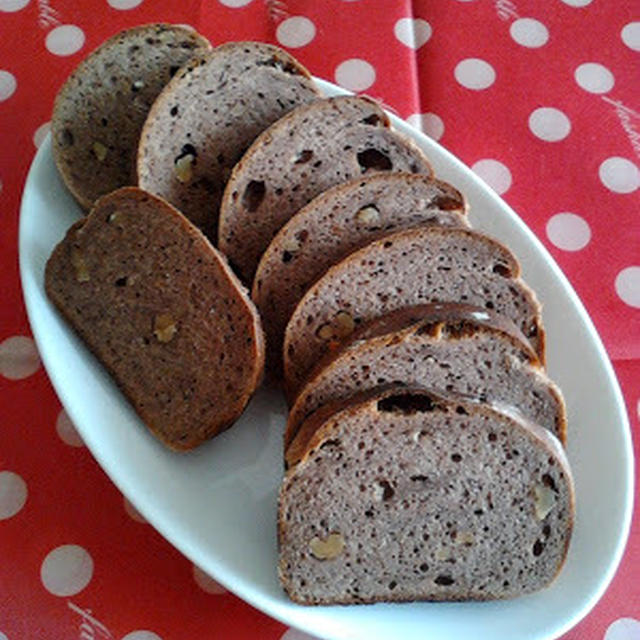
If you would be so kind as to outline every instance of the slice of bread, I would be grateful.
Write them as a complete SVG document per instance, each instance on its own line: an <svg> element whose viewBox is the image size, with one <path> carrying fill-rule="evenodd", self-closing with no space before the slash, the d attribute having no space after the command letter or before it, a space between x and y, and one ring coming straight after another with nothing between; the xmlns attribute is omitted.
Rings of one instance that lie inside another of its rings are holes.
<svg viewBox="0 0 640 640"><path fill-rule="evenodd" d="M131 186L102 197L88 216L74 225L54 251L46 266L45 287L50 299L114 379L153 434L172 449L190 449L231 425L239 416L260 381L264 362L264 340L257 310L224 259L182 214L164 201Z"/></svg>
<svg viewBox="0 0 640 640"><path fill-rule="evenodd" d="M368 322L361 327L334 352L329 352L315 367L299 393L289 413L284 445L289 444L306 418L321 406L385 384L398 383L410 386L427 387L439 393L454 393L497 404L510 406L521 413L524 418L548 429L564 444L566 440L566 409L560 390L546 375L530 345L515 325L505 317L489 311L466 305L447 303L404 308Z"/></svg>
<svg viewBox="0 0 640 640"><path fill-rule="evenodd" d="M307 70L288 53L270 44L254 42L235 42L220 46L200 57L178 72L158 98L150 112L141 136L137 168L140 187L161 196L176 206L214 242L217 238L218 213L223 190L233 167L253 141L262 131L295 107L311 102L320 96Z"/></svg>
<svg viewBox="0 0 640 640"><path fill-rule="evenodd" d="M393 233L358 250L330 269L309 289L296 308L286 328L283 352L285 381L288 398L293 397L313 366L325 352L350 335L360 323L405 306L434 302L461 302L493 310L510 318L532 344L541 361L544 361L544 342L540 306L533 292L520 278L520 266L515 257L504 245L479 232L461 228L424 227Z"/></svg>
<svg viewBox="0 0 640 640"><path fill-rule="evenodd" d="M574 518L574 490L570 470L562 446L549 431L484 404L440 397L424 390L395 388L360 396L334 410L325 409L309 441L303 443L281 486L279 505L279 577L289 597L301 604L363 603L381 601L446 600L483 600L514 597L546 587L558 574L566 558Z"/></svg>
<svg viewBox="0 0 640 640"><path fill-rule="evenodd" d="M98 197L120 187L135 184L135 159L141 130L151 105L174 73L194 56L210 49L209 41L188 27L165 24L150 24L132 28L119 33L106 41L82 61L60 89L55 100L51 124L53 154L56 165L69 190L84 209L89 209Z"/></svg>
<svg viewBox="0 0 640 640"><path fill-rule="evenodd" d="M465 198L449 184L424 175L404 173L380 173L354 180L336 186L315 198L288 221L271 242L260 261L253 284L252 297L260 311L267 339L267 366L276 370L281 369L281 354L284 331L288 320L305 291L331 266L359 247L392 231L422 225L467 226Z"/></svg>
<svg viewBox="0 0 640 640"><path fill-rule="evenodd" d="M322 100L296 109L273 125L256 140L234 169L224 194L221 209L219 233L219 247L226 254L245 282L251 282L261 256L279 229L301 208L322 192L338 184L366 174L382 171L405 171L430 175L432 170L422 151L412 142L391 129L388 117L376 102L362 97L344 96Z"/></svg>

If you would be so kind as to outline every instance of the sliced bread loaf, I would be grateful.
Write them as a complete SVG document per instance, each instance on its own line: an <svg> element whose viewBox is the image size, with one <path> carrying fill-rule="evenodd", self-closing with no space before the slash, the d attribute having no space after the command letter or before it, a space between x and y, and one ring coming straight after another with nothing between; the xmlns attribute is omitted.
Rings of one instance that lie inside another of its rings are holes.
<svg viewBox="0 0 640 640"><path fill-rule="evenodd" d="M365 174L382 171L405 171L430 175L431 167L419 148L410 141L391 129L387 114L373 101L362 97L344 96L319 101L296 109L276 123L257 139L234 169L225 191L221 207L219 235L219 246L246 282L251 282L261 256L279 229L301 208L322 192L335 185Z"/></svg>
<svg viewBox="0 0 640 640"><path fill-rule="evenodd" d="M189 449L230 426L240 415L260 380L264 361L264 341L257 310L222 256L184 216L167 203L136 188L123 188L100 199L88 217L73 226L55 249L46 266L45 281L47 295L113 377L149 429L168 446L175 449Z"/></svg>
<svg viewBox="0 0 640 640"><path fill-rule="evenodd" d="M283 352L285 381L288 398L293 397L313 366L325 352L350 335L360 323L405 306L434 302L461 302L495 311L510 318L532 344L542 362L544 357L544 342L540 306L534 294L520 278L520 266L513 254L503 245L486 235L470 229L435 227L425 227L395 232L354 252L330 269L309 289L296 308L286 328Z"/></svg>
<svg viewBox="0 0 640 640"><path fill-rule="evenodd" d="M98 197L115 189L135 183L135 159L140 133L148 112L155 99L174 73L194 56L210 49L209 42L190 28L166 24L150 24L129 29L110 38L83 60L62 86L55 100L51 124L53 153L55 162L66 185L84 209L89 209Z"/></svg>
<svg viewBox="0 0 640 640"><path fill-rule="evenodd" d="M546 375L529 343L510 320L493 312L466 305L447 303L409 307L392 312L364 324L334 352L327 353L313 369L290 410L285 437L285 445L291 442L304 420L319 407L384 384L399 383L410 386L427 387L441 393L454 393L493 403L511 406L522 414L524 418L548 429L564 444L566 437L566 410L560 390Z"/></svg>
<svg viewBox="0 0 640 640"><path fill-rule="evenodd" d="M447 600L483 600L518 596L546 587L558 574L564 562L570 540L574 513L574 492L570 470L562 447L551 432L483 404L443 398L428 392L397 388L358 397L332 412L325 410L310 439L302 445L281 485L279 508L280 580L291 599L302 604L362 603L380 601Z"/></svg>
<svg viewBox="0 0 640 640"><path fill-rule="evenodd" d="M422 225L467 226L465 198L451 185L425 175L404 173L379 173L340 184L319 195L290 219L274 238L260 260L253 284L252 297L260 311L267 339L267 363L277 369L281 366L282 338L289 318L308 287L331 266L359 247L392 231Z"/></svg>
<svg viewBox="0 0 640 640"><path fill-rule="evenodd" d="M261 132L296 106L311 102L320 96L307 70L288 53L272 45L254 42L235 42L220 46L200 57L178 72L158 98L149 115L141 135L137 167L140 187L163 197L177 207L213 241L217 240L217 221L222 193L233 167L253 141Z"/></svg>

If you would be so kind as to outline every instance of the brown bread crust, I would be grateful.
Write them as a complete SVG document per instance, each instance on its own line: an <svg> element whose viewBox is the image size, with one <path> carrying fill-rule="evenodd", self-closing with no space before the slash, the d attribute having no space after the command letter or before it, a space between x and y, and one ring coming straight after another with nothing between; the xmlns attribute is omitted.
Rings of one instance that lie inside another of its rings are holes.
<svg viewBox="0 0 640 640"><path fill-rule="evenodd" d="M467 324L476 327L482 327L497 330L509 336L522 349L526 352L528 361L535 366L540 366L539 358L530 343L517 326L508 318L493 311L464 303L456 302L422 304L396 309L382 316L377 317L357 328L349 339L342 343L338 350L356 342L393 333L416 323L424 324L423 333L427 331L433 335L438 333L437 325L446 324L459 324L461 334Z"/></svg>
<svg viewBox="0 0 640 640"><path fill-rule="evenodd" d="M74 225L54 250L46 266L45 283L47 295L113 377L151 432L172 449L186 451L230 426L238 418L261 379L264 362L264 340L257 310L223 257L183 215L167 203L137 188L123 188L100 199L88 217Z"/></svg>

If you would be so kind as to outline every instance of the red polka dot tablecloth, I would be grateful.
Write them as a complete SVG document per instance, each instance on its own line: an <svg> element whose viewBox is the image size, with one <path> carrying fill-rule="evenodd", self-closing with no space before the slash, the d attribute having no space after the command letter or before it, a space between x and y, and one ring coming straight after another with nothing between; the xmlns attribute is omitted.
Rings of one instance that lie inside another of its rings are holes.
<svg viewBox="0 0 640 640"><path fill-rule="evenodd" d="M640 5L636 0L327 0L214 0L170 2L147 0L0 0L0 416L0 640L83 638L158 640L202 638L296 640L308 637L263 615L220 587L157 534L117 490L91 456L56 398L39 360L24 309L18 275L17 239L21 191L33 155L48 133L52 101L59 86L80 60L106 37L128 26L158 20L192 25L217 44L236 39L268 40L287 48L317 76L377 98L461 158L518 212L550 251L572 283L598 328L623 389L638 454L640 395ZM636 516L621 567L603 598L586 618L563 637L572 640L638 640L640 636L640 519Z"/></svg>

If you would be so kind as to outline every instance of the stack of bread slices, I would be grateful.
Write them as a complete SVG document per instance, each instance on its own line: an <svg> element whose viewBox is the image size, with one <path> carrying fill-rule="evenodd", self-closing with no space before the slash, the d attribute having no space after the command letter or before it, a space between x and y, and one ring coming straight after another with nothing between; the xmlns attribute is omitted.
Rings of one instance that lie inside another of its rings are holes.
<svg viewBox="0 0 640 640"><path fill-rule="evenodd" d="M204 38L180 26L148 25L117 34L84 61L63 87L56 102L52 124L54 156L65 182L89 215L71 228L47 264L46 284L49 297L112 374L152 432L173 449L190 449L234 423L260 382L265 359L271 376L282 380L290 409L284 437L285 474L279 500L280 579L289 597L304 604L423 600L471 600L514 597L547 586L559 572L568 551L574 512L573 484L564 448L567 426L563 395L545 372L545 338L540 303L521 277L519 261L504 244L470 227L464 194L437 178L420 148L392 128L386 112L372 99L350 96L323 99L306 70L286 52L261 43L233 43L212 49Z"/></svg>
<svg viewBox="0 0 640 640"><path fill-rule="evenodd" d="M291 126L300 113L339 110L343 121L356 104L368 114L376 106L361 98L335 98L298 108L263 134L234 169L222 203L219 240L245 277L253 276L252 297L258 307L266 333L268 367L282 376L290 409L285 434L286 474L281 488L279 510L280 578L291 599L306 604L507 598L548 586L565 560L573 519L573 483L565 454L566 414L562 394L544 371L544 332L539 302L520 276L520 264L509 249L494 239L469 227L465 199L455 188L434 178L428 169L413 173L391 161L386 171L363 175L330 187L312 199L293 195L325 180L328 153L335 157L328 171L344 173L344 138L337 136L316 147L307 130ZM242 202L255 183L262 185L255 222ZM241 228L251 228L249 250L241 254ZM303 179L297 166L301 157L308 158ZM233 242L225 243L227 229L234 228ZM267 244L256 268L253 258ZM282 139L289 140L286 156L281 150Z"/></svg>

